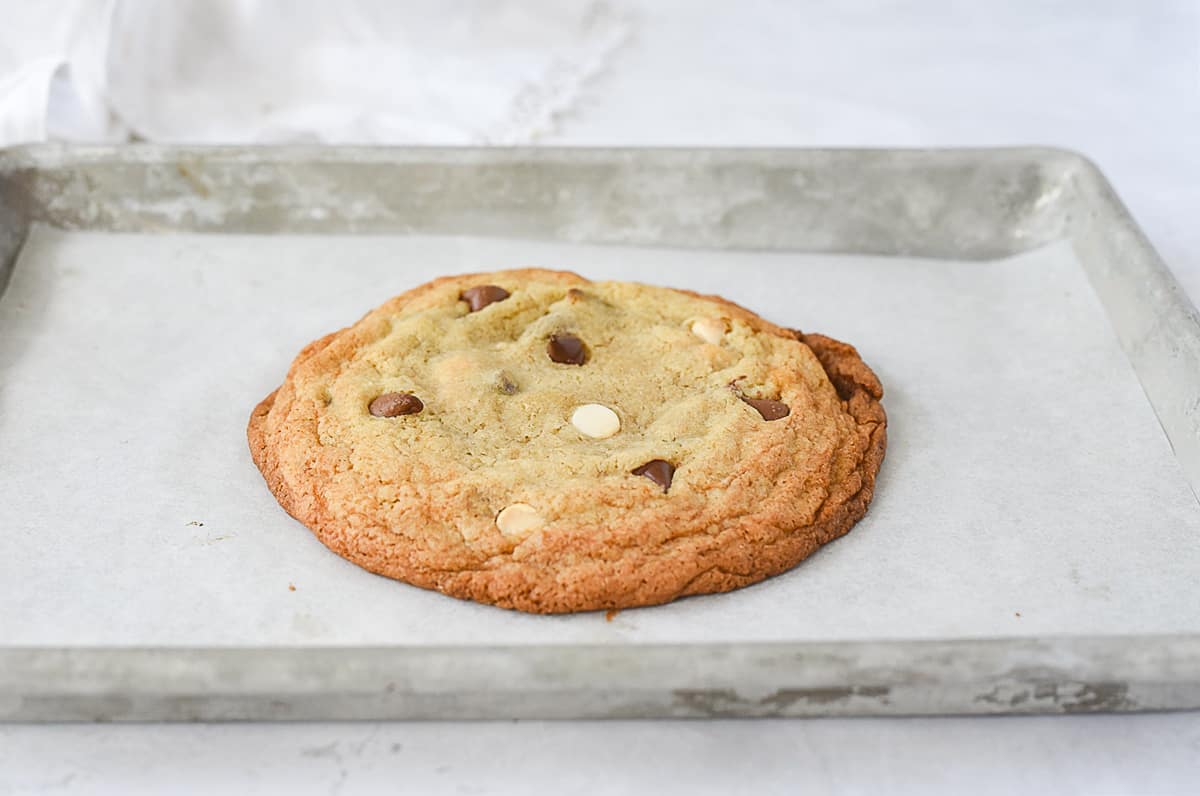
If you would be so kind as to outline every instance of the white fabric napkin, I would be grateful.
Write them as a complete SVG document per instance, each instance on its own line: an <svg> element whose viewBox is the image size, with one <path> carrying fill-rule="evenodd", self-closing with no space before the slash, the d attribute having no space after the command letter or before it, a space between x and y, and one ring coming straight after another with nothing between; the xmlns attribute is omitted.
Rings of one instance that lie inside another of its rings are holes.
<svg viewBox="0 0 1200 796"><path fill-rule="evenodd" d="M17 23L0 29L0 145L55 138L120 141L132 138L191 143L304 141L334 143L523 143L552 130L557 117L571 110L585 84L604 70L629 35L629 13L611 0L498 0L355 0L351 2L260 0L79 0L49 4L2 1L0 11Z"/></svg>

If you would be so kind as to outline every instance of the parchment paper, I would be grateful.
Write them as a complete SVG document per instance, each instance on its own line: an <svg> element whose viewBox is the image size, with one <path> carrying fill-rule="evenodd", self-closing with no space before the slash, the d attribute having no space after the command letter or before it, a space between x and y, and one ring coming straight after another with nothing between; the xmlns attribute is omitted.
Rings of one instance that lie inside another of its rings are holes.
<svg viewBox="0 0 1200 796"><path fill-rule="evenodd" d="M1200 631L1200 509L1075 257L1064 245L993 263L600 247L476 239L377 237L124 236L36 229L0 302L0 644L340 644L853 639ZM333 555L278 507L250 460L243 431L252 406L279 383L293 355L309 340L351 322L384 299L438 274L528 265L571 268L593 278L634 279L722 294L780 323L853 341L885 383L890 443L875 502L860 526L791 572L749 589L618 614L535 617L467 603L370 575Z"/></svg>

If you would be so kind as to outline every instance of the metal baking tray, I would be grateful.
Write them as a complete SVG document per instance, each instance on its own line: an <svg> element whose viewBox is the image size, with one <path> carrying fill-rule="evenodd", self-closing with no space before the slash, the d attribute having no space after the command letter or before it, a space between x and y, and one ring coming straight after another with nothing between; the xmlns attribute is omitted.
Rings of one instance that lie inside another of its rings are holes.
<svg viewBox="0 0 1200 796"><path fill-rule="evenodd" d="M54 331L18 318L29 298L18 294L22 252L45 230L42 257L68 252L57 234L112 232L133 249L164 235L464 236L697 251L875 255L880 263L927 258L956 261L954 280L970 280L969 262L987 263L1057 246L1076 257L1168 440L1178 465L1178 490L1200 490L1200 317L1095 166L1075 153L1045 149L907 151L809 150L81 147L39 144L0 152L0 291L0 389L0 481L23 493L47 489L5 445L5 430L27 422L21 405L5 401L5 384L20 368L18 344ZM586 616L599 629L548 644L546 628L571 628L556 618L524 618L538 629L535 643L241 643L187 643L188 628L176 628L160 643L28 642L41 602L112 601L111 612L138 611L139 592L100 594L86 588L98 567L156 566L153 545L121 561L89 548L62 564L80 584L49 593L8 558L0 605L0 721L581 717L705 717L1132 711L1200 708L1200 593L1185 588L1153 599L1178 604L1183 621L1156 624L1144 633L1096 617L998 633L863 638L809 637L729 640L705 637L702 626L682 641L635 643L605 637L603 616ZM119 408L104 403L104 394L60 396L46 383L45 394L69 415L102 422ZM71 440L88 430L66 421L34 429L72 473ZM0 531L28 557L31 518L0 504ZM56 522L53 505L37 522L45 544L63 546L86 529ZM187 278L228 279L224 288L265 292L251 266ZM99 239L84 238L71 267L47 280L37 301L52 302L55 289L70 292L71 271ZM134 494L126 517L98 517L93 530L116 538L140 519ZM155 464L115 454L94 466L132 477ZM99 354L84 344L60 348L66 375ZM892 414L909 425L892 440L892 460L921 436L910 417ZM266 491L257 483L222 493L230 505ZM894 403L914 388L891 372L884 382ZM102 307L107 315L148 312L133 291L127 307ZM1099 535L1133 549L1115 518ZM837 551L798 568L796 578L811 578ZM1194 535L1178 541L1181 561L1197 547ZM287 361L273 353L275 368L261 384L280 378ZM988 454L997 469L1011 466L1000 446ZM499 617L498 609L469 606L475 617ZM166 259L162 279L173 279L179 260ZM246 412L261 395L236 395ZM157 423L154 430L168 436L181 424ZM702 601L683 608L703 620ZM303 287L307 276L298 270L287 279ZM1103 592L1101 581L1078 587ZM319 566L343 566L330 555Z"/></svg>

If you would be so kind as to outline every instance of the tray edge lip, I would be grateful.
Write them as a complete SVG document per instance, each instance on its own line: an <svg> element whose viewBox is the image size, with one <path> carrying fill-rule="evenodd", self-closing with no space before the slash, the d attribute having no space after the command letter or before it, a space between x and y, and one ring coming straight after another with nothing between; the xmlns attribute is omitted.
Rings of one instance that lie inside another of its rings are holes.
<svg viewBox="0 0 1200 796"><path fill-rule="evenodd" d="M38 721L91 721L308 719L757 717L843 715L943 715L1149 711L1200 708L1200 636L1150 635L1129 637L1140 644L1109 636L987 638L947 640L886 641L729 643L697 645L675 644L466 646L156 647L0 648L0 723ZM1096 655L1117 655L1117 668L1093 663ZM505 687L505 675L516 675L514 688Z"/></svg>
<svg viewBox="0 0 1200 796"><path fill-rule="evenodd" d="M415 146L207 145L145 144L128 145L55 143L35 143L0 149L0 179L17 170L59 167L76 162L169 163L188 156L231 156L237 161L253 161L265 157L278 164L303 160L322 162L394 162L398 154L414 160L430 156L448 161L465 156L514 160L531 157L598 159L653 153L669 157L708 155L731 157L767 156L900 157L933 164L939 160L983 158L1008 159L1043 167L1055 167L1054 178L1074 185L1077 195L1062 191L1042 212L1061 212L1072 202L1088 203L1093 211L1131 231L1146 257L1146 266L1170 288L1165 295L1169 311L1200 326L1200 314L1097 163L1077 150L1051 146L961 147L802 147L566 146L544 147ZM922 645L957 645L1010 651L1028 644L1046 644L1067 649L1097 642L1113 646L1160 644L1167 648L1184 647L1200 661L1200 632L1168 635L1114 634L1091 637L1037 636L903 640L705 642L673 644L596 644L596 649L625 652L651 646L695 654L735 650L807 652L836 647L909 649ZM405 645L237 646L49 646L0 644L0 662L22 655L74 655L86 663L89 658L119 660L154 654L204 655L269 653L289 654L311 650L335 650L342 654L408 651L454 653L486 649L504 655L553 654L557 651L590 649L586 644L475 646ZM1200 683L1200 672L1186 676L1187 683ZM0 666L0 686L3 682L4 666Z"/></svg>
<svg viewBox="0 0 1200 796"><path fill-rule="evenodd" d="M467 156L517 160L523 158L580 159L648 154L669 157L704 155L737 157L741 156L879 158L894 157L917 160L936 160L993 158L1023 161L1033 164L1056 164L1068 167L1084 167L1100 171L1095 162L1077 150L1052 145L1028 144L1001 146L859 147L794 146L586 145L536 145L502 146L419 144L375 145L343 144L185 144L140 142L128 144L57 142L36 142L0 147L0 173L13 168L47 168L73 164L111 162L135 164L171 163L186 157L230 158L240 161L266 160L277 163L358 161L368 163L410 161L428 158L451 160Z"/></svg>

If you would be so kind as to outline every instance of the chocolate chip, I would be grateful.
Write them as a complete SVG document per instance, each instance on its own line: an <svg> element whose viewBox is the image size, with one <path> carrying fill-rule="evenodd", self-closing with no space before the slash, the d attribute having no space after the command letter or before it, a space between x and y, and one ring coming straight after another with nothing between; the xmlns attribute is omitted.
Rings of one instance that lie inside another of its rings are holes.
<svg viewBox="0 0 1200 796"><path fill-rule="evenodd" d="M668 490L672 481L675 468L672 464L664 460L654 459L632 470L632 474L644 476L660 486L665 494Z"/></svg>
<svg viewBox="0 0 1200 796"><path fill-rule="evenodd" d="M423 402L414 395L407 393L391 392L382 394L371 401L368 408L371 415L378 417L394 417L402 415L415 414L421 412L424 407Z"/></svg>
<svg viewBox="0 0 1200 796"><path fill-rule="evenodd" d="M495 385L497 390L501 393L507 395L512 395L519 391L519 386L511 375L505 371L500 371L496 376Z"/></svg>
<svg viewBox="0 0 1200 796"><path fill-rule="evenodd" d="M462 291L460 298L469 304L471 312L476 312L493 303L506 299L510 296L509 292L502 288L494 285L481 285Z"/></svg>
<svg viewBox="0 0 1200 796"><path fill-rule="evenodd" d="M758 411L765 421L770 421L777 420L790 415L790 408L784 402L767 399L758 399L743 397L740 399Z"/></svg>
<svg viewBox="0 0 1200 796"><path fill-rule="evenodd" d="M582 340L572 334L556 334L551 337L547 345L547 352L550 359L556 363L576 365L583 365L587 358L587 350Z"/></svg>

